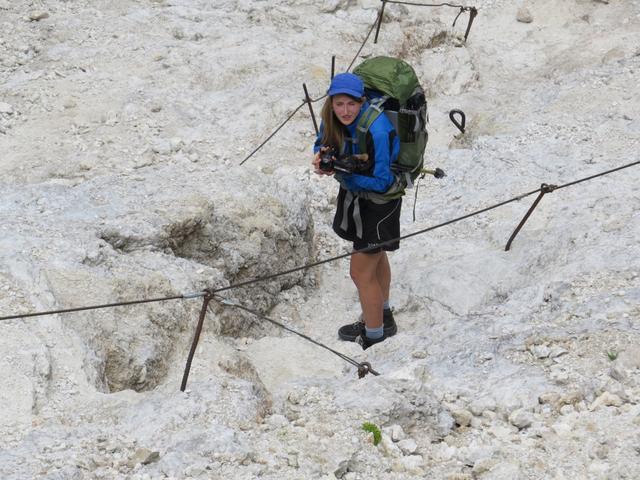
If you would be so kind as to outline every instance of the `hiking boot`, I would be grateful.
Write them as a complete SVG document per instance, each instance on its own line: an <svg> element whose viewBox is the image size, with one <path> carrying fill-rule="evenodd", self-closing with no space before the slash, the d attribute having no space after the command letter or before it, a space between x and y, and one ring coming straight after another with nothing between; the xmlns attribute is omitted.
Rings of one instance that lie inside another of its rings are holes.
<svg viewBox="0 0 640 480"><path fill-rule="evenodd" d="M383 316L384 336L389 337L395 335L397 332L397 326L394 317L392 309L383 309Z"/></svg>
<svg viewBox="0 0 640 480"><path fill-rule="evenodd" d="M362 334L357 337L355 341L357 343L365 350L372 346L385 340L387 337L384 333L382 337L376 339L372 339L366 336L366 335L363 331Z"/></svg>
<svg viewBox="0 0 640 480"><path fill-rule="evenodd" d="M365 325L361 315L360 319L354 323L342 326L338 331L339 338L346 341L356 341L356 338L362 334L364 335ZM384 309L383 314L384 337L389 337L395 335L397 332L397 326L394 319L393 313L391 309Z"/></svg>

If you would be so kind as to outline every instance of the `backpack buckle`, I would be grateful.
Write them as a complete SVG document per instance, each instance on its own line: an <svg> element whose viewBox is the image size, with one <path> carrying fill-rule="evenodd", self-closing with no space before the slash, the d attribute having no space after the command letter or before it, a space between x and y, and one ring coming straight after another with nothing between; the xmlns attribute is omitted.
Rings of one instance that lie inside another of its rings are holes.
<svg viewBox="0 0 640 480"><path fill-rule="evenodd" d="M388 100L389 96L382 96L370 102L370 106L379 112L382 112L384 103Z"/></svg>

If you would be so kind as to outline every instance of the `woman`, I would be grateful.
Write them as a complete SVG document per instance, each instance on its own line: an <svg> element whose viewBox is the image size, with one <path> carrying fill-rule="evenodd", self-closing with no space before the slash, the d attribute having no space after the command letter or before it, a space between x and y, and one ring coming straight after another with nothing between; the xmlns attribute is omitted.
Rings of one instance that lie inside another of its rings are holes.
<svg viewBox="0 0 640 480"><path fill-rule="evenodd" d="M385 115L379 115L366 132L366 145L358 145L358 122L369 106L364 95L364 85L359 76L349 73L335 75L328 91L328 97L322 109L322 124L314 146L315 157L313 163L316 174L323 175L333 175L340 183L333 229L342 238L353 242L354 253L351 257L350 274L357 289L362 310L361 320L341 327L338 332L341 339L358 342L365 349L395 334L397 329L389 303L391 272L386 252L399 249L399 241L387 242L400 236L399 226L401 199L386 201L380 195L390 188L396 180L390 166L397 158L399 150L399 140L391 123ZM321 154L327 152L331 147L342 154L354 154L367 153L370 165L364 172L354 173L321 169Z"/></svg>

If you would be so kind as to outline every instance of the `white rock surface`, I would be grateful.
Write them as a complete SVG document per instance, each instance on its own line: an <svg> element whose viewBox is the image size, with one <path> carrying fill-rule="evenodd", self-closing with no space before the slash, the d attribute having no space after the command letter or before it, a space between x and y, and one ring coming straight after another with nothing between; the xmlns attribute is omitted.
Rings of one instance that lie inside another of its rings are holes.
<svg viewBox="0 0 640 480"><path fill-rule="evenodd" d="M513 425L521 429L529 427L533 423L534 419L533 415L531 413L521 409L519 409L511 413L509 417L509 422Z"/></svg>
<svg viewBox="0 0 640 480"><path fill-rule="evenodd" d="M399 334L366 351L336 339L336 328L357 318L361 310L344 260L221 294L380 371L358 381L354 367L328 352L243 311L212 301L184 394L179 389L202 297L0 322L0 479L125 478L403 479L412 478L632 478L637 466L640 389L639 166L547 194L506 253L504 243L535 198L530 196L478 216L403 241L401 249L390 256L393 272L392 297ZM338 71L346 69L376 17L379 0L185 1L0 1L0 316L183 294L221 287L350 251L331 231L336 184L309 172L313 129L306 107L243 166L239 163L301 104L303 82L315 99L325 93L334 53ZM451 26L456 10L387 5L378 43L365 45L362 55L400 55L415 67L429 94L430 134L426 166L445 169L444 180L423 179L412 223L413 195L405 197L401 230L407 234L536 189L542 183L561 184L636 161L640 145L640 60L635 39L640 28L640 2L476 1L479 13L465 45L466 12ZM467 132L461 136L447 117L454 107L467 112ZM361 424L371 421L383 431L383 446L374 447Z"/></svg>

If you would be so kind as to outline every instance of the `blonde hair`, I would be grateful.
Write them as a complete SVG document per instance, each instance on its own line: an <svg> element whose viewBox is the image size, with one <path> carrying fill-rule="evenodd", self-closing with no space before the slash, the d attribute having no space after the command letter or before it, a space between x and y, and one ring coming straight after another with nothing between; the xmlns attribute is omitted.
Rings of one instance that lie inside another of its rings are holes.
<svg viewBox="0 0 640 480"><path fill-rule="evenodd" d="M344 142L344 129L343 124L339 121L334 112L332 106L332 97L327 97L321 111L321 117L323 125L323 132L321 140L322 144L333 147L340 151ZM349 97L360 103L364 103L364 98Z"/></svg>

